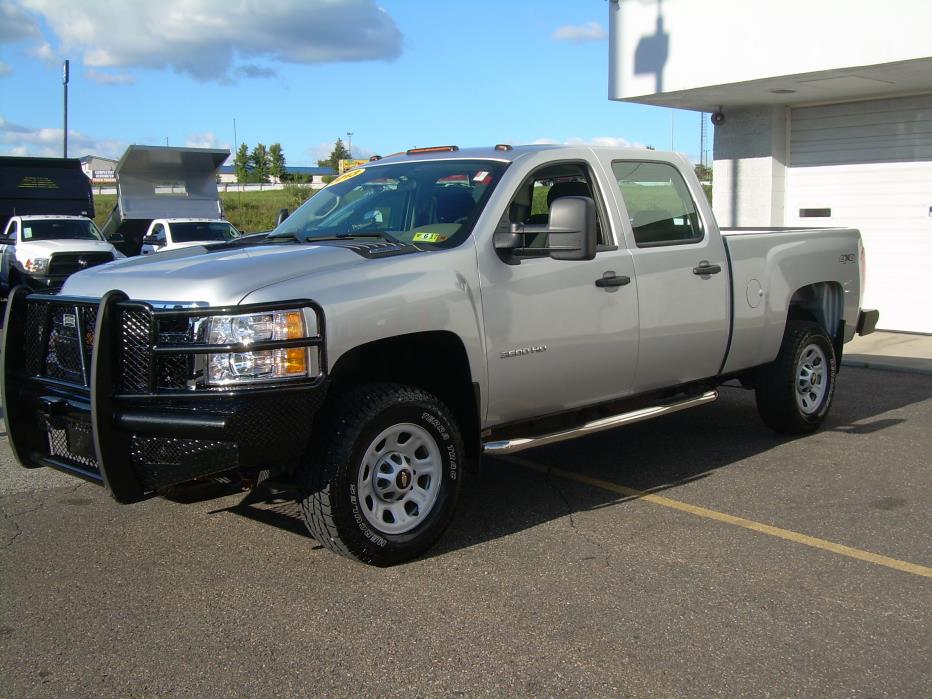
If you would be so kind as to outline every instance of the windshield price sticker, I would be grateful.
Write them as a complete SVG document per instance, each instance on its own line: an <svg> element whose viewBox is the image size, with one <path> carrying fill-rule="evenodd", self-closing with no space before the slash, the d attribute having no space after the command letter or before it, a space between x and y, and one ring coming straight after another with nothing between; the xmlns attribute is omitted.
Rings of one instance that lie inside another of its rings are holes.
<svg viewBox="0 0 932 699"><path fill-rule="evenodd" d="M436 243L445 242L449 237L440 233L432 232L418 232L413 237L412 242Z"/></svg>
<svg viewBox="0 0 932 699"><path fill-rule="evenodd" d="M327 186L332 186L341 183L359 175L364 173L366 171L361 168L357 168L346 172L342 175L339 176L334 180Z"/></svg>

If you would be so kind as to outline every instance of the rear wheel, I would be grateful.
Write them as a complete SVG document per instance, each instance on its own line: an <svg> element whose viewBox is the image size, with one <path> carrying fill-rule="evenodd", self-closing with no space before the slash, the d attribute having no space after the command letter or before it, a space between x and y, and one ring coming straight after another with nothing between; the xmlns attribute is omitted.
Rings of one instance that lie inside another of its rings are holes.
<svg viewBox="0 0 932 699"><path fill-rule="evenodd" d="M298 478L304 520L312 536L328 549L370 564L389 565L409 560L426 551L439 537L451 520L462 479L461 456L464 452L460 432L449 410L435 397L421 389L394 384L370 384L352 390L337 399L330 421L316 430L321 436L306 458Z"/></svg>
<svg viewBox="0 0 932 699"><path fill-rule="evenodd" d="M779 432L794 434L805 434L815 431L826 417L834 395L837 366L833 345L822 326L809 321L789 321L777 359L759 372L756 396L758 411L765 424Z"/></svg>

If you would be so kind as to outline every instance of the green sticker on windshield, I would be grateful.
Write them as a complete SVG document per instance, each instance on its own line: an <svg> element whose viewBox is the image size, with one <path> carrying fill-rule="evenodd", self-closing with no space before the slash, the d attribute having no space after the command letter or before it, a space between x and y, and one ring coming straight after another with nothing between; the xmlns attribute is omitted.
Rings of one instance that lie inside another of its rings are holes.
<svg viewBox="0 0 932 699"><path fill-rule="evenodd" d="M445 242L449 237L440 233L430 232L417 232L413 237L413 242L436 243Z"/></svg>

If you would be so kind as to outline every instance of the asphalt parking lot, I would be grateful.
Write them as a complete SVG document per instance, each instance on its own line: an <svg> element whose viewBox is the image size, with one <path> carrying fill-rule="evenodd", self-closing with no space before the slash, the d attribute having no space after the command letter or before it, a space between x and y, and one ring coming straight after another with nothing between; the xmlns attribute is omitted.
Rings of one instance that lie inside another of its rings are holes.
<svg viewBox="0 0 932 699"><path fill-rule="evenodd" d="M844 368L828 425L817 434L793 441L767 431L756 418L752 394L728 388L714 405L580 440L485 462L483 473L468 483L455 520L440 544L424 559L390 569L367 568L322 550L304 532L285 493L234 494L188 505L157 498L129 508L115 504L100 489L61 475L15 468L5 437L0 442L0 682L2 696L278 695L721 696L931 696L932 682L932 376Z"/></svg>

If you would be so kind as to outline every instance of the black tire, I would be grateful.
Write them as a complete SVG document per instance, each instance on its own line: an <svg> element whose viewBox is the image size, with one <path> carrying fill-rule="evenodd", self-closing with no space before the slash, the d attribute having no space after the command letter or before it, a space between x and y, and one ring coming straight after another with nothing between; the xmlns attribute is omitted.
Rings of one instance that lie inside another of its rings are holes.
<svg viewBox="0 0 932 699"><path fill-rule="evenodd" d="M829 411L835 389L837 365L833 344L822 326L809 321L788 321L779 353L775 361L759 370L757 378L756 401L759 414L765 424L775 431L790 434L808 434L819 428Z"/></svg>
<svg viewBox="0 0 932 699"><path fill-rule="evenodd" d="M435 397L419 388L387 383L373 383L354 388L335 398L328 420L314 427L318 436L304 460L297 477L302 515L310 534L325 548L365 563L384 567L416 558L434 544L450 522L461 487L464 449L460 431L450 411ZM414 447L401 442L407 429L411 445L420 444L428 455L420 475L417 470L420 466L401 452ZM422 507L404 498L414 498L414 490L431 493L430 506ZM427 470L436 475L425 476Z"/></svg>

